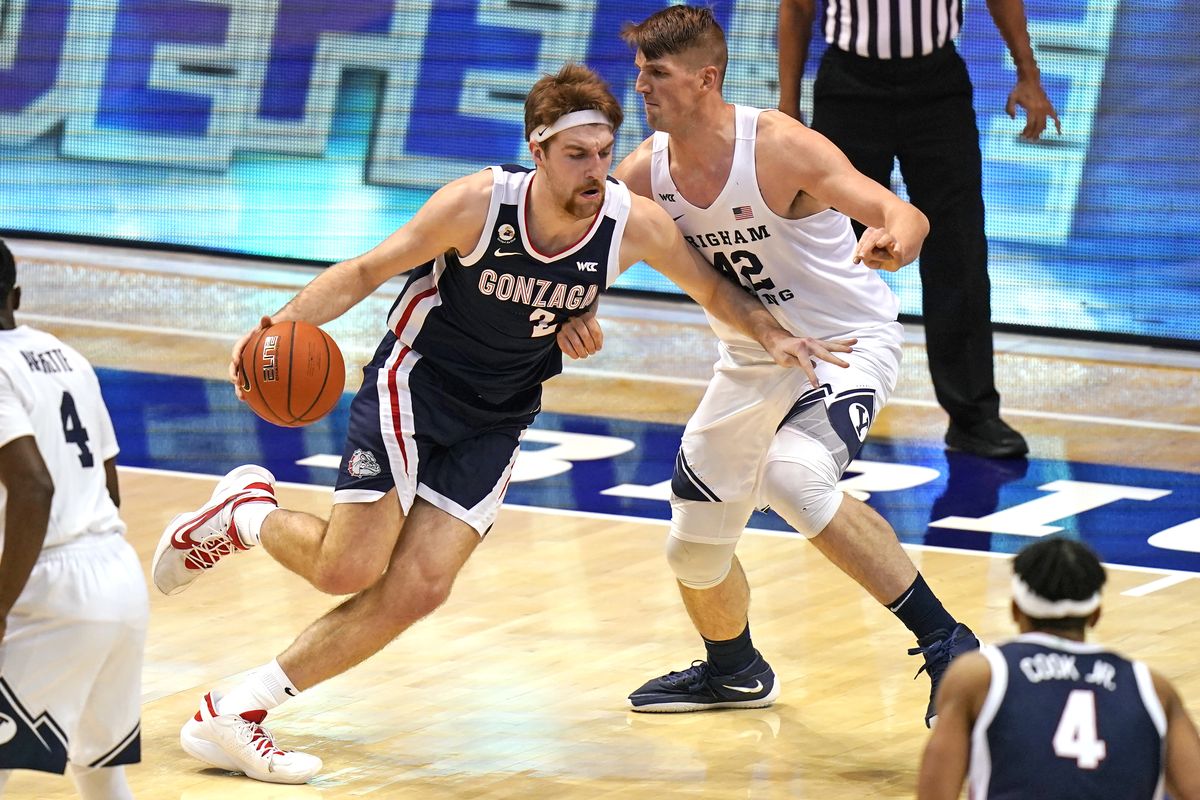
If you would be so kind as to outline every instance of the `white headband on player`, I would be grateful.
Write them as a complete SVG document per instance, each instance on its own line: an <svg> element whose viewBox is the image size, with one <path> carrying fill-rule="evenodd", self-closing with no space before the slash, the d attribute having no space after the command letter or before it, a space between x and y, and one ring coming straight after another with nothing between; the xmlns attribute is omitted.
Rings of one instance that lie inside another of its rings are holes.
<svg viewBox="0 0 1200 800"><path fill-rule="evenodd" d="M1101 601L1101 594L1098 590L1092 597L1082 600L1064 600L1052 601L1037 594L1019 577L1014 574L1012 582L1012 594L1017 607L1028 616L1037 619L1059 619L1071 617L1087 617L1099 608Z"/></svg>
<svg viewBox="0 0 1200 800"><path fill-rule="evenodd" d="M550 125L537 127L530 133L530 142L542 143L563 130L581 125L600 124L612 128L612 122L606 115L597 110L591 109L570 112L562 116Z"/></svg>

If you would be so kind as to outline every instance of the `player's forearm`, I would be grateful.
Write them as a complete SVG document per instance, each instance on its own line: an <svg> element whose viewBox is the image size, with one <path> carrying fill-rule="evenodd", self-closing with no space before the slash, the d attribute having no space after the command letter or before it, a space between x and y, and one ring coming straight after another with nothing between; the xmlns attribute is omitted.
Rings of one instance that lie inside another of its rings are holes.
<svg viewBox="0 0 1200 800"><path fill-rule="evenodd" d="M0 558L0 618L6 617L23 590L43 547L48 524L54 487L39 483L31 483L23 486L10 486L6 512L3 554Z"/></svg>
<svg viewBox="0 0 1200 800"><path fill-rule="evenodd" d="M987 6L995 24L1003 38L1015 64L1019 80L1040 80L1040 75L1033 52L1028 31L1028 25L1023 0L987 0Z"/></svg>
<svg viewBox="0 0 1200 800"><path fill-rule="evenodd" d="M373 292L380 285L371 278L361 262L362 256L330 266L308 284L290 301L271 318L276 322L302 320L318 326L339 317Z"/></svg>
<svg viewBox="0 0 1200 800"><path fill-rule="evenodd" d="M779 0L777 42L778 50L778 73L780 90L779 107L785 113L798 118L800 105L803 73L811 41L814 12L814 0Z"/></svg>
<svg viewBox="0 0 1200 800"><path fill-rule="evenodd" d="M918 257L924 241L930 230L929 222L926 216L914 206L896 198L889 203L884 213L884 226L896 239L900 245L903 256L902 265L910 263Z"/></svg>
<svg viewBox="0 0 1200 800"><path fill-rule="evenodd" d="M770 350L771 344L780 338L792 336L776 320L757 298L729 280L719 278L708 302L704 304L706 309L718 319L757 341L765 349Z"/></svg>

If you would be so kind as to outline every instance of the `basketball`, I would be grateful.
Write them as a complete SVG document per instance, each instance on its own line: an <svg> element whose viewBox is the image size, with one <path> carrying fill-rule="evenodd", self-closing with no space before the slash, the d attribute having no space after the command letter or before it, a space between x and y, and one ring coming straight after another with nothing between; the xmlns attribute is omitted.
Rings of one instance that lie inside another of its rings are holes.
<svg viewBox="0 0 1200 800"><path fill-rule="evenodd" d="M280 426L295 427L311 424L328 414L338 403L344 388L345 370L342 354L332 337L318 327L305 322L280 322L255 333L242 352L240 370L245 402L262 419Z"/></svg>

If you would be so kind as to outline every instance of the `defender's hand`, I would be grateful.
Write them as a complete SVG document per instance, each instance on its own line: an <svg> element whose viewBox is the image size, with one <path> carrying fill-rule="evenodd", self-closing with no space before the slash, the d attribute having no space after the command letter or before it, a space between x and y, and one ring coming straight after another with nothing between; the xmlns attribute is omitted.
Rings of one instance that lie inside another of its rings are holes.
<svg viewBox="0 0 1200 800"><path fill-rule="evenodd" d="M884 228L867 228L863 233L856 248L853 263L861 263L872 269L881 269L891 272L895 272L911 259L907 259L902 247L896 238Z"/></svg>
<svg viewBox="0 0 1200 800"><path fill-rule="evenodd" d="M842 368L849 368L849 364L834 354L835 352L848 353L853 352L852 346L857 343L857 339L833 340L822 340L811 337L782 337L770 346L769 351L772 357L780 366L800 368L804 371L811 385L816 389L820 384L812 362L815 358Z"/></svg>

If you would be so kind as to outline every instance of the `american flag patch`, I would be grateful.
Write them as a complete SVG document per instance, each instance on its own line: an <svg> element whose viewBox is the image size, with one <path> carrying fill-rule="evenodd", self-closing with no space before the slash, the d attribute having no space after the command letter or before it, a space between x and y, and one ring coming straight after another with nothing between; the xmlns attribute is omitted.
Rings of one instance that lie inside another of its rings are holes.
<svg viewBox="0 0 1200 800"><path fill-rule="evenodd" d="M753 213L750 205L735 207L732 209L735 220L741 220L753 218Z"/></svg>

